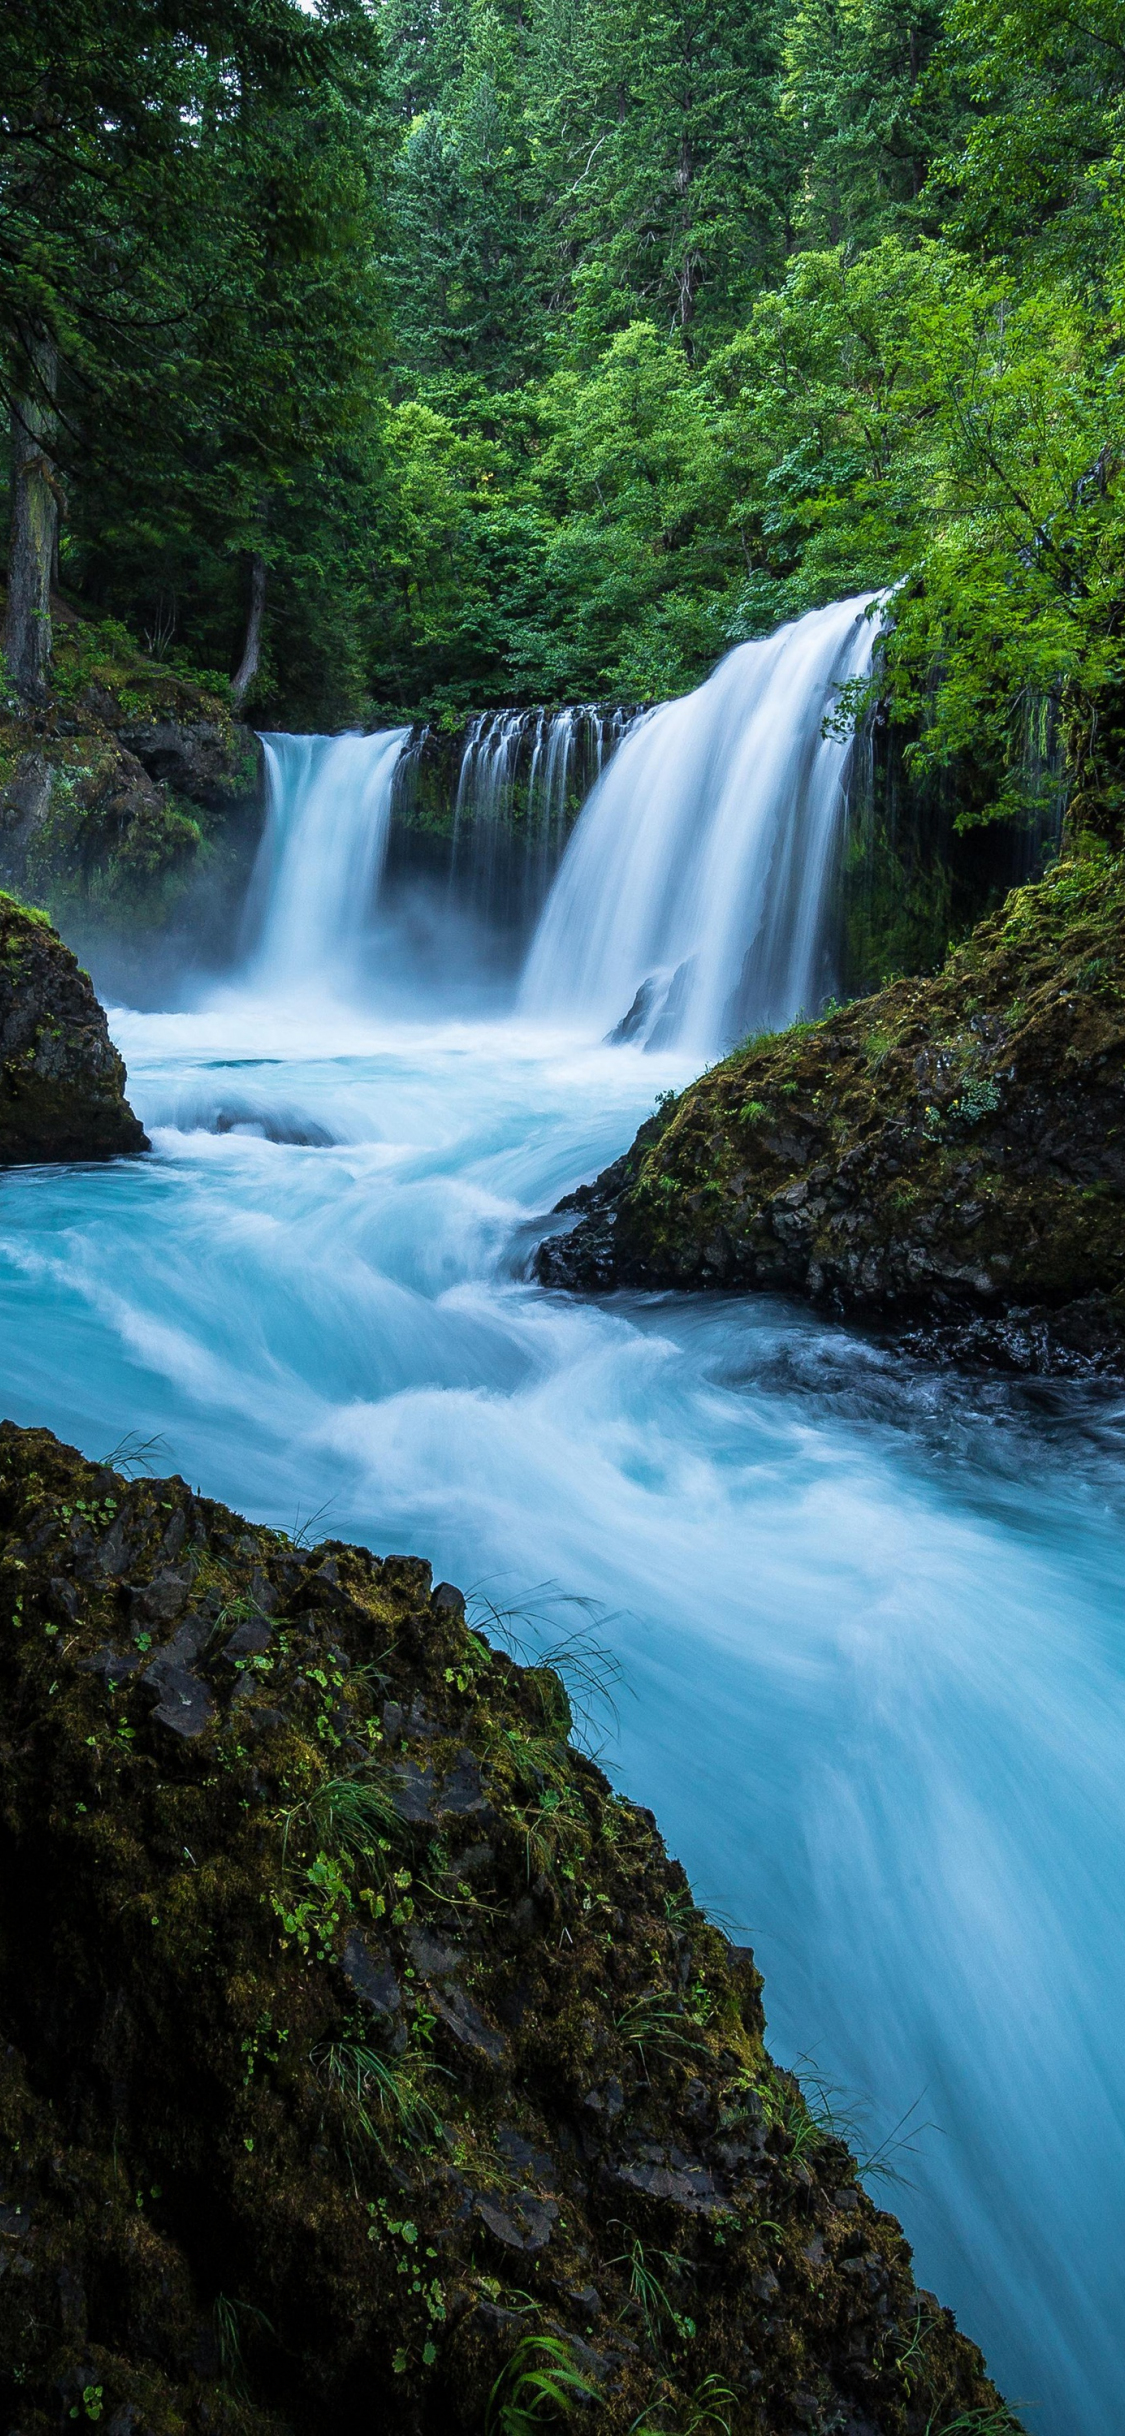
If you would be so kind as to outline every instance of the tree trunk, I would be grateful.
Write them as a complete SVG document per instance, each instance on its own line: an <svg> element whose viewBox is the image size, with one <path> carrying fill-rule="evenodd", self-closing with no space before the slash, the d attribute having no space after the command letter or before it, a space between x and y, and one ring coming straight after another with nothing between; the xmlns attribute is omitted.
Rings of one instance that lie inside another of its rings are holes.
<svg viewBox="0 0 1125 2436"><path fill-rule="evenodd" d="M57 426L55 403L58 357L54 340L41 331L27 338L25 379L12 404L12 510L7 582L7 604L2 641L10 678L21 695L38 701L46 696L51 651L50 587L57 540L59 491L52 452Z"/></svg>
<svg viewBox="0 0 1125 2436"><path fill-rule="evenodd" d="M260 554L254 554L251 563L251 584L249 613L242 659L232 683L232 695L235 707L240 708L259 667L262 629L266 592L266 566Z"/></svg>

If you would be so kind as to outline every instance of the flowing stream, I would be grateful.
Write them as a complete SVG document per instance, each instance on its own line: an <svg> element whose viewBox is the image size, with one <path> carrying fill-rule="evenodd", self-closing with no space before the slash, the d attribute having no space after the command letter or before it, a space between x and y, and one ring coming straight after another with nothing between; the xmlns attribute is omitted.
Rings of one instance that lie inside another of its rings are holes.
<svg viewBox="0 0 1125 2436"><path fill-rule="evenodd" d="M531 1647L591 1628L621 1663L618 1717L605 1716L603 1761L617 1782L654 1809L701 1896L758 1948L774 2050L848 2092L861 2148L886 2142L906 2179L885 2188L916 2246L919 2277L952 2305L1039 2436L1121 2436L1125 2164L1123 1649L1125 1399L945 1377L779 1299L618 1295L593 1304L542 1294L520 1274L538 1215L619 1151L660 1090L695 1070L699 1000L680 1046L598 1040L648 953L553 1016L449 1008L370 905L399 738L275 741L275 798L259 881L265 916L240 982L191 1010L112 1016L155 1156L106 1166L10 1171L0 1189L0 1355L10 1416L51 1426L98 1457L157 1438L149 1460L278 1525L422 1552L482 1604L519 1611ZM757 933L775 942L803 920L784 854L758 863ZM850 630L843 618L822 684L835 680ZM788 730L798 760L810 725L799 703ZM748 840L766 817L761 799L743 804Z"/></svg>

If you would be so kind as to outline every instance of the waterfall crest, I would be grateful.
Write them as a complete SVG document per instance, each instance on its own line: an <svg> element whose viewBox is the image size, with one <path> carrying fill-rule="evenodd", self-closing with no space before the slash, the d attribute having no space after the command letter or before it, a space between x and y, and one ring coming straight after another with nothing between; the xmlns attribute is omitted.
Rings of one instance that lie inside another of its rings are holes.
<svg viewBox="0 0 1125 2436"><path fill-rule="evenodd" d="M262 736L267 772L267 819L251 891L262 924L253 964L262 983L314 986L331 991L358 979L363 941L369 925L387 848L396 766L411 731L401 728L368 735L352 733L338 736L272 734Z"/></svg>
<svg viewBox="0 0 1125 2436"><path fill-rule="evenodd" d="M767 639L737 646L698 690L653 712L630 729L581 814L533 941L520 990L523 1010L624 1038L711 1055L751 1028L778 1026L821 1000L831 980L825 961L825 912L844 807L850 741L821 733L842 684L868 670L873 642L870 595L809 613Z"/></svg>

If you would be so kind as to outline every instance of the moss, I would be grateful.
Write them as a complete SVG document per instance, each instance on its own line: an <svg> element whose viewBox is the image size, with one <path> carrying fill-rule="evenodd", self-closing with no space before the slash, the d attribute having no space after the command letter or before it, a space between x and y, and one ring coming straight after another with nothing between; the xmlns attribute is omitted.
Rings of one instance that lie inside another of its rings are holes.
<svg viewBox="0 0 1125 2436"><path fill-rule="evenodd" d="M36 1432L0 1429L0 2205L17 2270L0 2278L0 2399L26 2436L44 2436L93 2389L111 2426L317 2436L369 2421L428 2436L482 2430L493 2382L529 2333L558 2344L598 2391L598 2428L690 2424L691 2398L711 2378L736 2436L862 2420L885 2436L908 2436L999 2405L976 2352L914 2282L900 2228L863 2193L843 2139L765 2052L758 1972L697 1909L649 1814L621 1799L568 1736L565 1690L549 1668L522 1668L467 1623L460 1598L419 1563L330 1542L306 1551L169 1481L128 1481ZM668 2286L666 2310L637 2275L646 2260Z"/></svg>
<svg viewBox="0 0 1125 2436"><path fill-rule="evenodd" d="M0 889L0 921L12 912L27 921L51 927L49 914L41 908L29 905L11 892ZM5 940L3 952L9 956L19 952L19 937L9 932Z"/></svg>
<svg viewBox="0 0 1125 2436"><path fill-rule="evenodd" d="M226 682L145 658L115 621L90 622L65 611L55 615L51 699L32 713L12 699L0 713L0 878L43 899L52 918L80 934L113 938L168 930L199 883L244 878L260 820L257 741L233 720Z"/></svg>
<svg viewBox="0 0 1125 2436"><path fill-rule="evenodd" d="M89 696L110 698L122 720L157 715L206 717L225 722L233 737L229 678L217 672L196 670L173 655L161 661L143 653L121 622L111 618L95 620L62 607L53 617L51 690L58 703L87 708Z"/></svg>
<svg viewBox="0 0 1125 2436"><path fill-rule="evenodd" d="M1125 1345L1125 863L1103 851L1059 864L1044 881L1017 889L932 978L902 981L819 1020L743 1044L682 1095L658 1139L639 1142L603 1188L592 1188L585 1228L542 1249L540 1275L568 1283L648 1282L783 1287L846 1307L959 1321L1020 1308L1060 1347L1076 1312L1080 1354L1121 1366Z"/></svg>

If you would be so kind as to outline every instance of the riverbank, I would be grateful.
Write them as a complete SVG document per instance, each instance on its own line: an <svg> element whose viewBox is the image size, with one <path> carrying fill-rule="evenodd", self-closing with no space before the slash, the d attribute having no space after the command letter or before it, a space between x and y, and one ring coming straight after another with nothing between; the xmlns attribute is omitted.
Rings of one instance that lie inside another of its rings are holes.
<svg viewBox="0 0 1125 2436"><path fill-rule="evenodd" d="M976 2351L913 2280L899 2226L867 2197L838 2130L768 2058L754 1961L707 1922L647 1813L620 1799L573 1743L564 1682L550 1666L522 1667L466 1625L463 1598L414 1558L377 1558L334 1541L306 1550L167 1480L128 1480L39 1432L0 1428L0 1731L4 1735L3 2234L13 2270L0 2282L0 2393L30 2436L95 2396L110 2426L326 2432L381 2404L401 2430L481 2429L496 2376L565 2362L607 2430L681 2428L710 2395L700 2426L913 2431L1000 2409Z"/></svg>
<svg viewBox="0 0 1125 2436"><path fill-rule="evenodd" d="M629 1285L784 1290L834 1310L889 1319L932 1347L1021 1369L1125 1368L1125 861L1093 851L1012 895L930 979L908 979L820 1019L746 1042L647 1122L624 1157L559 1206L579 1223L542 1243L534 1264L541 1283L591 1292Z"/></svg>

